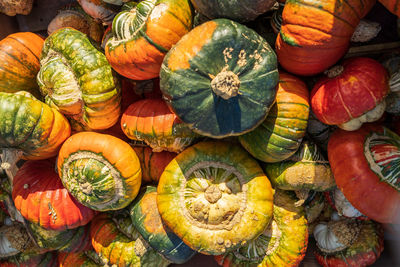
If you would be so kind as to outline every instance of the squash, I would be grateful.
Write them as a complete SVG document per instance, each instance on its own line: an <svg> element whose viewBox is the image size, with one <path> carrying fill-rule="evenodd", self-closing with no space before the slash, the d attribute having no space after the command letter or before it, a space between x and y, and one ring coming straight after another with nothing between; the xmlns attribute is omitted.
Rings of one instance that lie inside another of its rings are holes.
<svg viewBox="0 0 400 267"><path fill-rule="evenodd" d="M80 31L84 33L95 41L99 43L101 42L103 35L104 29L102 25L94 20L93 18L86 14L82 8L78 5L71 4L64 8L58 11L58 13L52 20L48 25L47 30L48 35L50 35L57 30L63 27L71 27Z"/></svg>
<svg viewBox="0 0 400 267"><path fill-rule="evenodd" d="M238 137L241 144L251 155L260 160L266 162L278 162L286 159L293 155L300 146L302 139L306 133L307 123L309 115L309 94L305 83L296 77L285 73L280 72L279 79L280 80L275 103L272 107L265 121L258 127L252 131Z"/></svg>
<svg viewBox="0 0 400 267"><path fill-rule="evenodd" d="M120 104L121 92L118 81L111 68L104 54L95 47L85 34L72 28L67 27L58 30L48 37L45 41L40 61L41 65L37 78L41 93L45 96L46 103L57 108L61 112L71 119L75 124L80 124L91 129L105 129L110 127L116 123L120 114Z"/></svg>
<svg viewBox="0 0 400 267"><path fill-rule="evenodd" d="M372 122L377 120L381 117L385 110L385 103L384 98L389 94L389 77L387 72L381 64L373 59L361 57L346 59L342 65L338 65L328 71L327 76L319 80L315 85L311 93L311 103L312 109L317 118L322 122L329 125L337 125L342 129L350 131L357 130L365 122Z"/></svg>
<svg viewBox="0 0 400 267"><path fill-rule="evenodd" d="M122 209L128 205L137 195L141 184L141 179L142 175L139 160L134 150L125 142L115 137L109 135L92 132L81 132L73 135L65 141L59 153L57 166L59 175L64 185L71 194L80 202L84 205L92 209L102 211Z"/></svg>
<svg viewBox="0 0 400 267"><path fill-rule="evenodd" d="M104 260L108 265L121 266L150 266L165 267L169 265L169 261L166 260L146 243L134 227L130 227L129 233L124 232L120 226L112 218L110 214L102 213L94 218L91 224L91 236L93 248L103 261Z"/></svg>
<svg viewBox="0 0 400 267"><path fill-rule="evenodd" d="M272 8L275 3L275 0L245 0L239 1L221 0L217 1L213 0L190 0L196 9L198 11L202 14L211 19L222 18L227 18L236 21L240 22L244 22L253 20L260 15L268 11Z"/></svg>
<svg viewBox="0 0 400 267"><path fill-rule="evenodd" d="M235 251L222 255L214 256L219 265L226 267L257 266L263 267L272 266L278 266L293 267L298 266L304 257L307 249L308 241L308 228L303 207L295 207L296 198L292 193L281 190L276 190L274 196L274 204L273 219L271 223L261 235Z"/></svg>
<svg viewBox="0 0 400 267"><path fill-rule="evenodd" d="M385 68L388 72L390 77L389 80L390 92L386 99L386 112L396 115L400 115L400 53L392 53L389 57L382 61L380 61Z"/></svg>
<svg viewBox="0 0 400 267"><path fill-rule="evenodd" d="M189 0L145 0L138 3L132 2L114 18L112 26L112 32L113 36L107 41L105 50L107 58L114 69L121 75L134 80L145 80L158 77L162 61L165 55L178 40L192 28L192 23L193 15Z"/></svg>
<svg viewBox="0 0 400 267"><path fill-rule="evenodd" d="M58 266L56 254L51 252L49 252L44 254L40 254L22 253L15 257L11 257L3 261L0 261L0 265L3 267L33 267L31 266L40 267L54 267Z"/></svg>
<svg viewBox="0 0 400 267"><path fill-rule="evenodd" d="M320 152L316 144L306 140L302 144L300 148L292 157L285 161L275 163L265 164L264 167L265 172L274 187L285 190L293 190L305 193L308 195L308 190L319 191L326 191L335 187L335 182L329 163ZM305 200L307 196L300 197L303 194L297 195L301 200Z"/></svg>
<svg viewBox="0 0 400 267"><path fill-rule="evenodd" d="M27 15L31 12L33 5L34 0L1 0L0 3L0 12L5 14L9 16L15 16L16 14Z"/></svg>
<svg viewBox="0 0 400 267"><path fill-rule="evenodd" d="M282 15L285 3L279 3L279 6L277 10L275 10L270 20L270 24L275 34L279 34L282 23Z"/></svg>
<svg viewBox="0 0 400 267"><path fill-rule="evenodd" d="M327 125L318 120L314 114L311 109L309 116L309 119L307 125L307 130L306 134L307 138L311 140L316 143L319 147L323 149L324 152L328 151L327 150L328 141L331 135L337 127L335 126Z"/></svg>
<svg viewBox="0 0 400 267"><path fill-rule="evenodd" d="M128 209L130 209L130 216L134 226L148 244L166 259L175 264L181 264L186 262L197 253L189 247L177 236L168 228L162 220L157 207L157 196L156 187L150 186L146 186Z"/></svg>
<svg viewBox="0 0 400 267"><path fill-rule="evenodd" d="M133 147L139 159L142 172L142 184L150 183L157 184L165 168L174 157L178 154L166 151L158 152L153 152L151 148L147 147L135 146Z"/></svg>
<svg viewBox="0 0 400 267"><path fill-rule="evenodd" d="M108 25L111 25L114 18L118 12L120 8L118 6L107 3L107 1L99 0L77 0L85 12L93 18L101 23L104 23Z"/></svg>
<svg viewBox="0 0 400 267"><path fill-rule="evenodd" d="M328 157L337 186L352 205L364 215L378 222L385 223L400 223L400 184L398 168L400 141L400 137L386 128L378 125L367 124L358 130L353 132L344 131L339 129L331 137L328 144Z"/></svg>
<svg viewBox="0 0 400 267"><path fill-rule="evenodd" d="M328 223L322 223L316 226L314 230L314 236L317 242L318 249L314 252L316 258L319 264L325 267L339 267L343 266L354 267L364 267L373 264L380 256L383 250L383 230L382 226L372 221L359 221L356 223L353 221L342 220L338 221L332 221Z"/></svg>
<svg viewBox="0 0 400 267"><path fill-rule="evenodd" d="M276 50L279 62L284 69L294 74L301 75L313 75L322 72L334 64L346 53L352 36L361 18L365 16L375 3L375 0L353 0L349 1L341 0L317 0L315 1L301 0L295 1L287 1L284 8L282 16L282 26L276 42Z"/></svg>
<svg viewBox="0 0 400 267"><path fill-rule="evenodd" d="M43 47L44 41L40 36L30 32L19 32L9 35L0 41L0 92L7 92L11 93L19 91L27 91L31 93L36 97L40 97L39 87L38 86L35 79L40 67L39 57Z"/></svg>
<svg viewBox="0 0 400 267"><path fill-rule="evenodd" d="M165 99L173 112L196 133L215 138L221 138L240 135L250 131L255 128L264 121L275 99L279 77L275 53L265 40L254 31L242 25L227 19L217 19L203 23L184 36L168 53L164 59L160 75L160 87Z"/></svg>
<svg viewBox="0 0 400 267"><path fill-rule="evenodd" d="M215 255L234 250L252 240L263 232L271 220L273 206L272 201L273 195L270 183L259 165L246 151L236 144L219 141L209 141L195 144L182 152L168 164L161 176L157 189L157 206L163 220L169 228L191 248L201 253Z"/></svg>
<svg viewBox="0 0 400 267"><path fill-rule="evenodd" d="M63 252L59 252L58 255L58 259L59 267L98 267L99 265L89 257L87 256L85 252L69 253Z"/></svg>
<svg viewBox="0 0 400 267"><path fill-rule="evenodd" d="M180 121L174 113L170 111L166 103L161 99L144 99L131 104L123 114L121 120L121 127L126 136L132 140L143 141L152 148L154 152L159 152L165 150L178 153L194 142L197 135L191 131L189 127Z"/></svg>
<svg viewBox="0 0 400 267"><path fill-rule="evenodd" d="M40 161L26 161L18 171L13 180L13 187L12 196L16 209L20 211L22 216L31 222L39 225L44 228L60 231L74 228L85 225L94 217L96 212L84 206L72 197L68 191L64 187L57 173L54 169L55 164L55 160L44 160Z"/></svg>
<svg viewBox="0 0 400 267"><path fill-rule="evenodd" d="M17 223L10 225L3 225L3 222L1 222L0 231L0 259L9 257L17 255L26 250L32 243L28 234L25 228L21 224Z"/></svg>
<svg viewBox="0 0 400 267"><path fill-rule="evenodd" d="M398 17L400 17L400 3L396 0L378 0L381 4L385 6L390 12L394 14Z"/></svg>

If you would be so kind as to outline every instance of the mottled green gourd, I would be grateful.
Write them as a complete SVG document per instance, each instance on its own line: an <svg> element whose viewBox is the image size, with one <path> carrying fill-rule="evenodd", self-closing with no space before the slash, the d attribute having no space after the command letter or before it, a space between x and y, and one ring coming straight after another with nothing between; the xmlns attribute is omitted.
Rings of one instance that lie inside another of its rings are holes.
<svg viewBox="0 0 400 267"><path fill-rule="evenodd" d="M319 151L317 145L309 141L304 141L299 149L292 157L285 161L274 163L264 165L264 169L273 186L280 189L287 190L305 190L324 191L332 189L335 185L335 181L328 162Z"/></svg>
<svg viewBox="0 0 400 267"><path fill-rule="evenodd" d="M46 39L41 56L41 67L37 77L37 81L41 92L45 97L46 102L51 106L56 107L72 121L76 128L97 129L105 129L110 127L116 123L120 114L120 103L121 93L118 81L112 70L112 69L105 56L86 35L79 31L68 27L57 30Z"/></svg>
<svg viewBox="0 0 400 267"><path fill-rule="evenodd" d="M305 217L304 207L295 207L296 198L292 192L288 192L281 190L276 190L274 196L274 204L273 219L271 223L261 235L235 251L222 255L216 256L215 258L219 264L225 267L263 267L280 266L291 267L298 266L304 257L308 243L308 232L307 221Z"/></svg>

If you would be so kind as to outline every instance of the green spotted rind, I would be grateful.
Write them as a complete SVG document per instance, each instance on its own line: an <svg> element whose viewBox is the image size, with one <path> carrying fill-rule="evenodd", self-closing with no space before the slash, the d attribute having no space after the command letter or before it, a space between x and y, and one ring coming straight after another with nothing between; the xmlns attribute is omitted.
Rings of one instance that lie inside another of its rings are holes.
<svg viewBox="0 0 400 267"><path fill-rule="evenodd" d="M156 187L152 186L146 186L135 200L130 207L130 215L134 226L142 236L149 244L152 247L159 253L172 262L177 264L181 264L187 261L196 254L196 251L192 250L163 223L157 208L156 195L157 197Z"/></svg>
<svg viewBox="0 0 400 267"><path fill-rule="evenodd" d="M157 189L157 205L162 218L169 228L189 246L193 249L204 254L218 255L228 251L233 250L262 233L272 218L272 192L269 181L256 161L243 149L239 145L223 142L201 142L186 149L168 164L161 177ZM207 203L203 200L207 193L206 185L212 189L219 185L222 191L222 197L214 202ZM198 212L195 207L200 205L203 205ZM208 217L212 212L217 214Z"/></svg>
<svg viewBox="0 0 400 267"><path fill-rule="evenodd" d="M37 79L41 92L45 97L48 104L52 106L56 106L67 115L75 115L75 119L93 129L98 129L98 118L99 114L107 115L117 113L119 116L120 100L120 88L114 73L104 54L97 49L85 34L71 28L62 28L51 35L46 39L41 56L41 68L38 74ZM83 105L78 114L68 114L68 106L83 101ZM118 116L108 119L117 122Z"/></svg>
<svg viewBox="0 0 400 267"><path fill-rule="evenodd" d="M287 160L275 163L264 164L264 169L273 186L285 190L304 190L325 191L333 189L336 185L329 163L320 152L316 144L308 141L303 141L302 145L296 153L292 157Z"/></svg>
<svg viewBox="0 0 400 267"><path fill-rule="evenodd" d="M264 233L244 246L235 251L229 253L222 256L218 261L230 262L229 267L255 267L278 266L293 267L298 265L305 255L308 243L308 227L303 206L296 207L295 203L297 200L293 193L280 190L276 190L274 197L274 215L273 222Z"/></svg>
<svg viewBox="0 0 400 267"><path fill-rule="evenodd" d="M205 41L194 56L188 59L190 67L186 69L182 68L173 71L169 65L169 59L181 42L189 40L191 32L186 35L167 53L162 65L160 75L160 87L169 105L177 116L194 131L205 136L216 138L239 135L250 131L260 124L266 117L275 99L279 75L277 69L277 59L275 53L265 40L254 31L238 23L225 19L217 19L203 24L197 27L217 24L210 39ZM212 79L223 70L231 71L237 75L240 81L239 94L226 100L216 95L211 88Z"/></svg>

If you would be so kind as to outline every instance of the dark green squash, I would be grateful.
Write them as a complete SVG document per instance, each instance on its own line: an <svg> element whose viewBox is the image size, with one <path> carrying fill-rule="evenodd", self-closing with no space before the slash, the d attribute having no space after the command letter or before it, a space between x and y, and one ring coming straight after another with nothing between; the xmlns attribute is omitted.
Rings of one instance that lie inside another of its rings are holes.
<svg viewBox="0 0 400 267"><path fill-rule="evenodd" d="M168 228L162 220L158 210L156 197L157 197L156 187L151 186L147 186L142 191L135 201L130 207L130 215L134 226L142 236L149 244L152 247L170 261L177 264L181 264L187 261L197 253L189 247L177 236Z"/></svg>
<svg viewBox="0 0 400 267"><path fill-rule="evenodd" d="M169 51L164 59L160 74L160 87L165 99L173 112L194 131L200 134L215 138L221 138L229 136L236 136L250 131L259 125L266 117L275 99L279 75L277 69L277 62L275 53L265 40L254 31L236 22L225 19L217 19L201 24L187 34Z"/></svg>

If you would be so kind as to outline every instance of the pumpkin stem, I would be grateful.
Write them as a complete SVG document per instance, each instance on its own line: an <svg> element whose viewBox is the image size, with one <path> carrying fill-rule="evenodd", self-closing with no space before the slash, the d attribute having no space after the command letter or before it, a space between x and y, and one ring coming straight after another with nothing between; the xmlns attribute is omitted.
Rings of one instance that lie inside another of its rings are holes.
<svg viewBox="0 0 400 267"><path fill-rule="evenodd" d="M20 150L8 148L7 149L3 149L0 158L1 156L1 161L0 168L2 168L6 173L8 178L9 178L11 185L13 184L13 180L18 170L16 163L20 160L22 155L22 151Z"/></svg>
<svg viewBox="0 0 400 267"><path fill-rule="evenodd" d="M298 207L304 204L304 203L307 199L309 195L309 190L301 189L303 190L299 190L295 191L295 193L297 197L299 199L296 203L295 201L295 206Z"/></svg>
<svg viewBox="0 0 400 267"><path fill-rule="evenodd" d="M328 224L328 229L337 237L338 241L342 244L347 248L351 246L357 239L361 229L360 224L357 220L353 220L343 219L344 220L334 221L330 221Z"/></svg>
<svg viewBox="0 0 400 267"><path fill-rule="evenodd" d="M234 73L230 71L223 70L214 77L211 82L211 87L214 93L219 96L226 100L227 100L238 95L240 85L240 81L238 76Z"/></svg>
<svg viewBox="0 0 400 267"><path fill-rule="evenodd" d="M341 65L337 65L329 69L324 72L325 75L329 77L327 78L334 78L342 74L344 70L344 67Z"/></svg>

